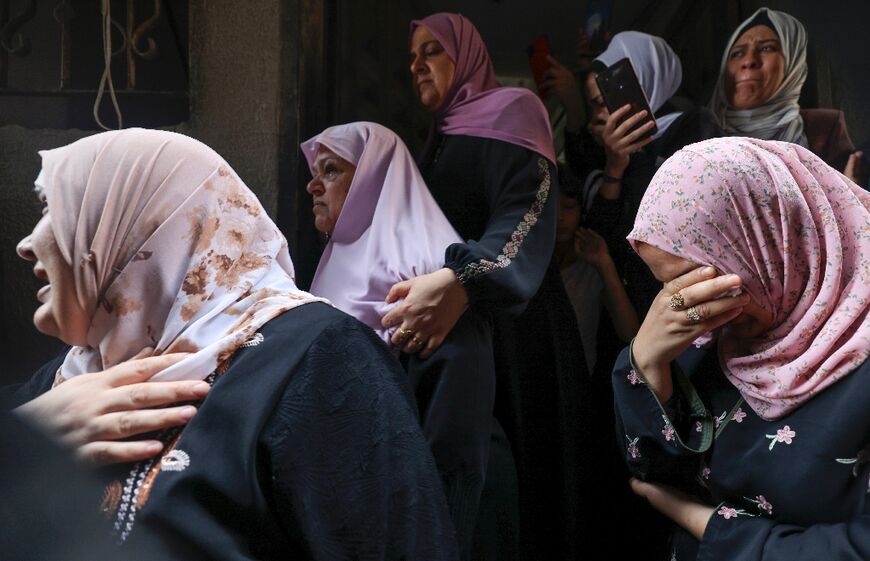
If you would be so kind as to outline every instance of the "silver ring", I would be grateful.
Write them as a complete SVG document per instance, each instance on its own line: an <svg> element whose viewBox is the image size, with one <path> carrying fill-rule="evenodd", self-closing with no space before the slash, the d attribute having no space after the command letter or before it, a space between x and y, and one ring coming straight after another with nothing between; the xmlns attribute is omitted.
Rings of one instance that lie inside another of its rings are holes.
<svg viewBox="0 0 870 561"><path fill-rule="evenodd" d="M686 311L686 317L691 321L696 323L702 320L701 316L695 308L696 307L689 307Z"/></svg>

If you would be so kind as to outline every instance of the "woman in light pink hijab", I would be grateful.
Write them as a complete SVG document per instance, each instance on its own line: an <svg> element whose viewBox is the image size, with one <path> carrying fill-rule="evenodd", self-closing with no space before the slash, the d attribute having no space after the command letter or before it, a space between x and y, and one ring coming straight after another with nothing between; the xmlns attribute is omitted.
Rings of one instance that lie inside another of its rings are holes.
<svg viewBox="0 0 870 561"><path fill-rule="evenodd" d="M329 299L338 307L371 327L388 344L397 327L386 328L381 325L382 317L396 305L384 302L391 288L396 283L444 268L444 252L449 245L462 242L429 192L408 149L392 131L375 123L360 122L331 127L301 145L313 175L317 176L318 153L327 149L356 168L333 228L321 233L329 236L312 283L311 292Z"/></svg>
<svg viewBox="0 0 870 561"><path fill-rule="evenodd" d="M866 558L870 555L870 504L864 498L870 489L867 446L870 441L870 240L870 195L806 149L790 143L743 138L722 138L689 145L663 164L646 192L629 240L664 286L632 345L619 357L613 381L627 463L637 477L632 487L701 542L675 541L677 559L726 559ZM689 497L659 483L675 484L686 490L697 476L696 498ZM706 348L692 349L692 341Z"/></svg>
<svg viewBox="0 0 870 561"><path fill-rule="evenodd" d="M433 199L404 143L390 130L376 123L359 122L331 127L301 145L314 177L307 188L313 199L316 226L329 237L312 283L312 292L333 302L336 306L370 326L395 352L405 350L401 357L415 391L423 431L431 447L442 478L463 558L469 557L478 517L478 507L488 464L495 388L491 321L473 310L466 310L439 347L425 358L403 346L392 346L391 341L398 327L384 328L381 320L396 304L386 302L394 284L443 269L446 247L462 241Z"/></svg>

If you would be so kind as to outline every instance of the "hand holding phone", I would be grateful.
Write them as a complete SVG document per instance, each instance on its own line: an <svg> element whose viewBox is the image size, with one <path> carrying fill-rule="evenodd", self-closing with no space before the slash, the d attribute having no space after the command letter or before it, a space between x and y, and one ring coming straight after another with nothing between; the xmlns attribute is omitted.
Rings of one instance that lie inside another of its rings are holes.
<svg viewBox="0 0 870 561"><path fill-rule="evenodd" d="M537 87L540 97L546 97L549 93L549 89L542 86L545 79L545 73L550 68L550 64L549 60L550 52L547 36L541 35L535 39L531 45L527 48L527 52L532 71L533 79Z"/></svg>
<svg viewBox="0 0 870 561"><path fill-rule="evenodd" d="M658 131L645 93L641 87L629 58L623 58L599 73L595 78L609 112L613 114L626 105L632 106L624 118L628 118L642 111L646 111L647 118L641 120L627 132L633 132L650 121L654 122L643 137L654 135Z"/></svg>

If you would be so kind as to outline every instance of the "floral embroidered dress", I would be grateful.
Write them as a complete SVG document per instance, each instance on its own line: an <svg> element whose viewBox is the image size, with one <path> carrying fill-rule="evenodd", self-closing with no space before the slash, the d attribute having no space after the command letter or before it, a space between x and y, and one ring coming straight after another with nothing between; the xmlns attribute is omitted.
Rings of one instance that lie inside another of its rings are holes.
<svg viewBox="0 0 870 561"><path fill-rule="evenodd" d="M675 532L672 544L676 560L787 561L820 560L865 560L870 558L870 361L787 416L769 421L757 416L722 372L714 350L689 349L679 361L685 370L675 375L674 396L661 405L629 362L627 348L619 357L612 376L619 428L629 469L639 478L671 484L698 496L716 508L700 544L682 531Z"/></svg>
<svg viewBox="0 0 870 561"><path fill-rule="evenodd" d="M671 367L674 394L662 404L630 361L630 349L620 354L613 375L619 434L630 470L640 479L674 485L716 507L700 543L680 532L674 536L675 559L794 561L824 559L851 560L870 559L870 279L870 195L802 147L790 143L741 138L721 138L688 146L664 163L648 188L629 239L636 248L641 241L681 258L739 276L752 304L745 314L763 328L754 332L727 324L715 334L715 346L688 349ZM662 296L650 314L686 314L686 310L671 310ZM695 342L700 347L714 338L708 334Z"/></svg>
<svg viewBox="0 0 870 561"><path fill-rule="evenodd" d="M574 559L579 553L578 541L593 534L581 520L579 492L584 477L581 459L585 446L582 436L588 425L580 416L589 412L581 402L589 394L579 389L588 379L576 322L557 270L549 267L555 239L557 188L554 148L546 112L537 96L521 89L499 87L485 44L471 22L457 14L437 14L411 24L428 27L456 65L453 84L437 112L428 148L421 161L421 172L438 205L465 243L450 244L445 253L445 266L453 270L467 292L470 312L494 319L494 343L497 387L491 456L480 510L493 509L498 524L478 528L478 543L485 544L473 552L473 558L515 559L517 546L513 541L519 535L520 558ZM519 516L519 528L508 530L509 521ZM515 480L519 497L507 495Z"/></svg>

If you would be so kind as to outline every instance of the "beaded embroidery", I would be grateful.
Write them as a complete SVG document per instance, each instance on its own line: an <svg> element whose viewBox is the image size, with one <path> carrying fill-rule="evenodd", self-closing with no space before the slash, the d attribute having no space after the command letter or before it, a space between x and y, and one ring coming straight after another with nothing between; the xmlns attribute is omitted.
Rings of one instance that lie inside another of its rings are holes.
<svg viewBox="0 0 870 561"><path fill-rule="evenodd" d="M106 487L102 503L102 510L108 519L115 518L111 532L119 545L124 543L133 529L137 512L141 511L147 502L156 477L162 471L177 472L182 471L190 465L191 461L188 453L175 447L181 435L182 427L176 427L162 432L158 437L165 445L164 452L158 457L140 461L133 465L122 487L119 481L112 482ZM213 385L217 377L228 369L232 355L219 365L217 369L203 380L210 385ZM255 346L263 342L263 336L257 332L244 346Z"/></svg>
<svg viewBox="0 0 870 561"><path fill-rule="evenodd" d="M551 185L551 179L549 165L546 159L538 158L538 173L540 180L540 184L535 196L535 201L526 213L512 234L510 239L504 246L495 261L484 259L469 263L458 276L459 283L464 285L475 277L499 269L508 267L516 256L527 235L538 220L548 199Z"/></svg>

